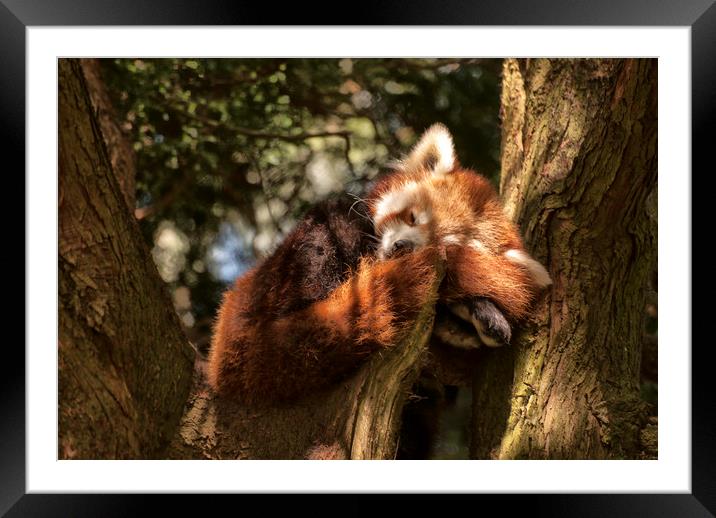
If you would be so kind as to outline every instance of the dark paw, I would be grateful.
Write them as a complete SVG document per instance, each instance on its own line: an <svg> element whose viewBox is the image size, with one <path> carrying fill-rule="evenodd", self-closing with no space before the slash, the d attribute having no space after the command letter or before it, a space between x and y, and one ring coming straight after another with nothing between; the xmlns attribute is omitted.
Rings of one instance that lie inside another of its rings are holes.
<svg viewBox="0 0 716 518"><path fill-rule="evenodd" d="M489 299L478 297L472 300L471 314L477 331L485 345L492 347L498 347L509 343L511 338L511 327L503 314Z"/></svg>

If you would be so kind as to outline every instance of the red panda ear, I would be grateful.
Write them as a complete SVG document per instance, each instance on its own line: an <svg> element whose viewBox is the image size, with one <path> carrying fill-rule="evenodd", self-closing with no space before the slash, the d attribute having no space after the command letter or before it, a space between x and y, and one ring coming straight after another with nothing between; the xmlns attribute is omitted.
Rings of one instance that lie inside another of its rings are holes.
<svg viewBox="0 0 716 518"><path fill-rule="evenodd" d="M409 155L402 163L401 169L408 171L423 169L431 171L435 174L442 175L450 172L457 166L456 161L452 136L448 130L444 125L438 123L433 125L424 132L419 141L414 147Z"/></svg>

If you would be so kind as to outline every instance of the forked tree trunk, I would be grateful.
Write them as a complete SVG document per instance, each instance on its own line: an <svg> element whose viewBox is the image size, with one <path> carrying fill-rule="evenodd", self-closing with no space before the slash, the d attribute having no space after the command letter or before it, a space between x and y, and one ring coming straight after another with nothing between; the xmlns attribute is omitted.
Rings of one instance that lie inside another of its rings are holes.
<svg viewBox="0 0 716 518"><path fill-rule="evenodd" d="M191 384L193 351L184 336L166 288L161 280L110 164L79 62L75 60L60 59L59 64L59 450L58 458L150 458L160 456L176 429Z"/></svg>
<svg viewBox="0 0 716 518"><path fill-rule="evenodd" d="M657 96L657 61L653 59L587 60L507 59L503 66L502 117L502 168L501 191L507 210L519 224L531 252L548 267L554 283L536 309L532 323L513 341L514 346L486 353L474 379L473 458L562 458L567 459L640 458L643 448L640 437L646 423L645 405L639 394L639 364L643 337L644 305L648 277L656 260Z"/></svg>

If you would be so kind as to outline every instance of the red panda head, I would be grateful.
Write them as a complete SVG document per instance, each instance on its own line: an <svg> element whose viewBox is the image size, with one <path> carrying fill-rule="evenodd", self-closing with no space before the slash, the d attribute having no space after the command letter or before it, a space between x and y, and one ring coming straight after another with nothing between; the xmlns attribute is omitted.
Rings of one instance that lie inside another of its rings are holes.
<svg viewBox="0 0 716 518"><path fill-rule="evenodd" d="M431 186L426 180L448 174L457 167L452 138L448 130L441 124L435 124L427 130L406 158L394 164L395 171L377 183L372 191L369 201L376 234L380 240L377 257L384 259L400 252L419 248L435 241L434 201L430 192Z"/></svg>
<svg viewBox="0 0 716 518"><path fill-rule="evenodd" d="M449 131L442 124L435 124L428 129L406 158L396 163L394 171L378 180L367 199L376 234L380 242L377 253L379 259L385 259L397 253L433 244L472 248L491 257L500 256L527 269L537 286L544 287L552 282L545 268L525 251L517 227L504 212L497 193L486 178L472 171L461 168L455 156L453 141Z"/></svg>
<svg viewBox="0 0 716 518"><path fill-rule="evenodd" d="M378 256L381 260L400 252L409 251L426 245L434 240L433 214L430 197L424 185L414 181L406 181L387 192L376 201L373 221L376 234L380 240L378 251Z"/></svg>

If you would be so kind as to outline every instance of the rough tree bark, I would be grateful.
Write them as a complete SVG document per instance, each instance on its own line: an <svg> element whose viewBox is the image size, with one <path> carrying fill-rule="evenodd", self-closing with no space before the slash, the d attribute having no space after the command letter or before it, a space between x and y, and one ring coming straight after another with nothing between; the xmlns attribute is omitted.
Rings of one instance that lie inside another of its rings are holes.
<svg viewBox="0 0 716 518"><path fill-rule="evenodd" d="M538 306L533 320L513 342L517 345L486 354L474 378L473 440L471 455L475 458L563 458L567 459L640 458L643 448L640 438L647 422L647 412L639 394L639 371L647 280L656 259L657 61L652 59L588 60L507 59L503 66L502 119L502 166L501 193L508 211L519 225L532 253L547 266L555 283Z"/></svg>
<svg viewBox="0 0 716 518"><path fill-rule="evenodd" d="M98 123L94 115L80 63L76 60L60 59L59 64L59 260L59 458L152 458L161 456L176 428L191 384L193 351L184 336L166 288L160 278L111 166Z"/></svg>
<svg viewBox="0 0 716 518"><path fill-rule="evenodd" d="M126 202L131 211L135 211L136 167L136 157L129 140L122 130L101 74L100 60L95 58L86 58L80 60L86 84L94 112L97 119L114 174L118 181Z"/></svg>
<svg viewBox="0 0 716 518"><path fill-rule="evenodd" d="M431 299L425 306L406 340L393 348L376 355L355 374L333 388L288 405L268 408L248 408L214 395L206 383L203 362L199 360L195 383L179 430L171 445L168 458L219 459L394 459L396 454L402 409L406 398L418 375L426 353L434 316L434 302L437 298L437 290L444 273L443 264L437 264Z"/></svg>

